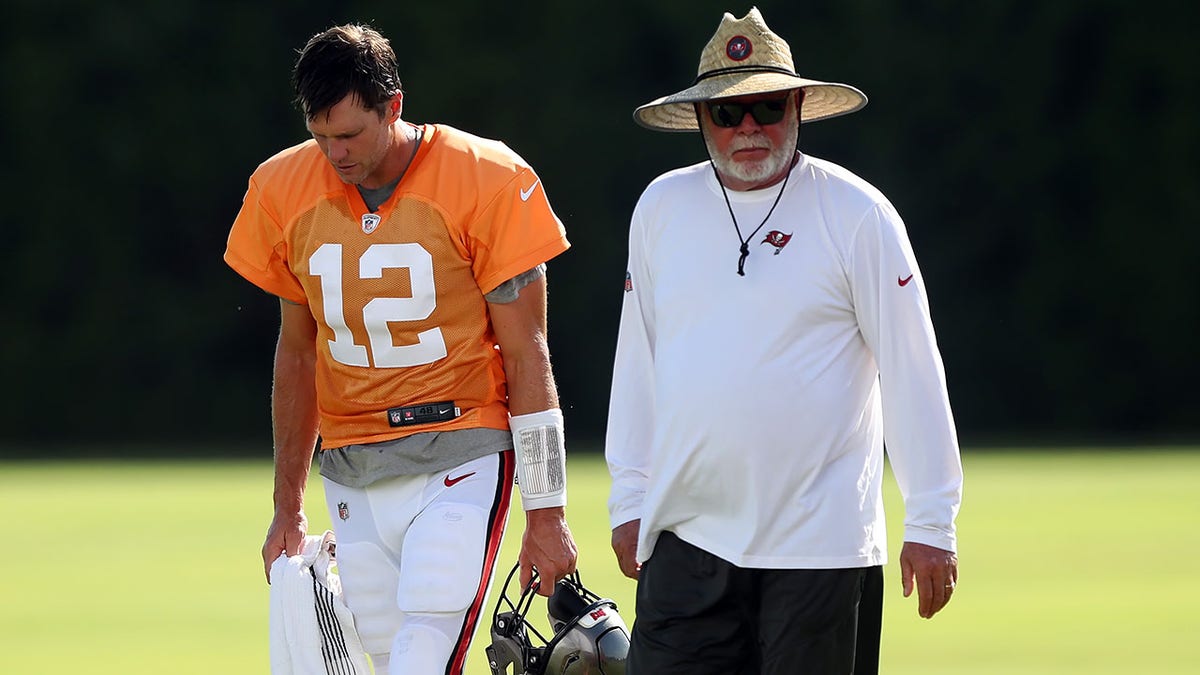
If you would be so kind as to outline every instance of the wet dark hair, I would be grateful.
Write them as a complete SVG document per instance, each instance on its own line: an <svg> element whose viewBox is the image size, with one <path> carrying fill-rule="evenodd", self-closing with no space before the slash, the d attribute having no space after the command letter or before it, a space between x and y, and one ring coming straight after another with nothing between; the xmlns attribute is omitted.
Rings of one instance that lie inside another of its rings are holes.
<svg viewBox="0 0 1200 675"><path fill-rule="evenodd" d="M375 109L381 116L385 114L388 101L401 90L395 55L388 40L375 30L363 25L350 24L331 28L312 37L301 51L293 69L292 82L296 96L295 102L309 121L319 114L327 111L348 95L356 95L365 109Z"/></svg>

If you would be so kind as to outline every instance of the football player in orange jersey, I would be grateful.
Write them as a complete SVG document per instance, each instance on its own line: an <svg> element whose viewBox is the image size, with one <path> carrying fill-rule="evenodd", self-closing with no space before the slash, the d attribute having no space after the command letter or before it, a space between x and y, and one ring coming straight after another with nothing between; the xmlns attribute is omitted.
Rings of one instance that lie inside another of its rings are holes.
<svg viewBox="0 0 1200 675"><path fill-rule="evenodd" d="M337 559L346 601L377 673L460 673L492 579L515 475L527 519L520 554L522 584L528 585L537 569L543 596L576 567L576 548L565 518L565 455L563 427L546 339L546 261L568 248L565 232L532 168L507 146L439 124L413 124L401 118L404 100L393 50L383 35L368 27L347 24L315 35L299 54L292 80L312 139L282 151L257 167L229 237L225 260L234 270L281 301L281 330L275 355L272 415L275 452L274 515L261 553L267 570L280 555L294 555L307 530L303 499L315 447L320 437L320 471L337 541Z"/></svg>

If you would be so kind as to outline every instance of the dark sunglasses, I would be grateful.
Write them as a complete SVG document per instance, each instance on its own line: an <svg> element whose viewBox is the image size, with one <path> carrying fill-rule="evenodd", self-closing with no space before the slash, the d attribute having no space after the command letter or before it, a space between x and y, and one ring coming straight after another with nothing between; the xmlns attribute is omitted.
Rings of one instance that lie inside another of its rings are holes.
<svg viewBox="0 0 1200 675"><path fill-rule="evenodd" d="M712 121L717 127L730 128L739 126L748 112L759 126L765 126L778 123L783 120L787 106L788 96L778 99L756 101L752 103L724 102L708 102L708 107Z"/></svg>

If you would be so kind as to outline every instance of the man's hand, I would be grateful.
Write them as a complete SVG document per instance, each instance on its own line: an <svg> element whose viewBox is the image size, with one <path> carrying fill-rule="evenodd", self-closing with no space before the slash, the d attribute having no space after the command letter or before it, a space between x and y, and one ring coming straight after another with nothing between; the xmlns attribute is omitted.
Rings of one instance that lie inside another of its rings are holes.
<svg viewBox="0 0 1200 675"><path fill-rule="evenodd" d="M637 547L640 531L640 518L622 524L612 530L612 547L617 559L620 570L626 577L637 580L641 569L636 560Z"/></svg>
<svg viewBox="0 0 1200 675"><path fill-rule="evenodd" d="M577 549L565 519L564 508L557 507L525 511L526 527L523 535L521 551L519 556L521 588L528 588L532 580L535 567L539 576L538 594L549 597L553 593L556 582L576 570Z"/></svg>
<svg viewBox="0 0 1200 675"><path fill-rule="evenodd" d="M914 542L905 542L900 557L903 591L904 597L910 597L915 585L918 595L918 613L923 618L931 618L948 604L958 580L957 557L953 552Z"/></svg>
<svg viewBox="0 0 1200 675"><path fill-rule="evenodd" d="M262 551L265 572L268 584L270 584L270 569L275 560L282 554L289 556L296 555L299 551L307 532L308 525L306 516L302 510L294 513L276 513L269 527Z"/></svg>

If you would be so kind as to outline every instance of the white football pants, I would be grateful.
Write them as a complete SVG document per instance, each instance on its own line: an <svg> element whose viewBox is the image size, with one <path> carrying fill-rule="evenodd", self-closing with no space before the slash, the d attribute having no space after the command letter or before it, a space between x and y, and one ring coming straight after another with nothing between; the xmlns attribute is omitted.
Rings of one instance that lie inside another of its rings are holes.
<svg viewBox="0 0 1200 675"><path fill-rule="evenodd" d="M365 651L371 655L377 675L412 673L461 674L479 618L487 614L485 606L508 516L513 480L513 452L504 452L473 460L449 471L381 480L361 490L322 480L336 538L336 556L346 604L352 612Z"/></svg>

